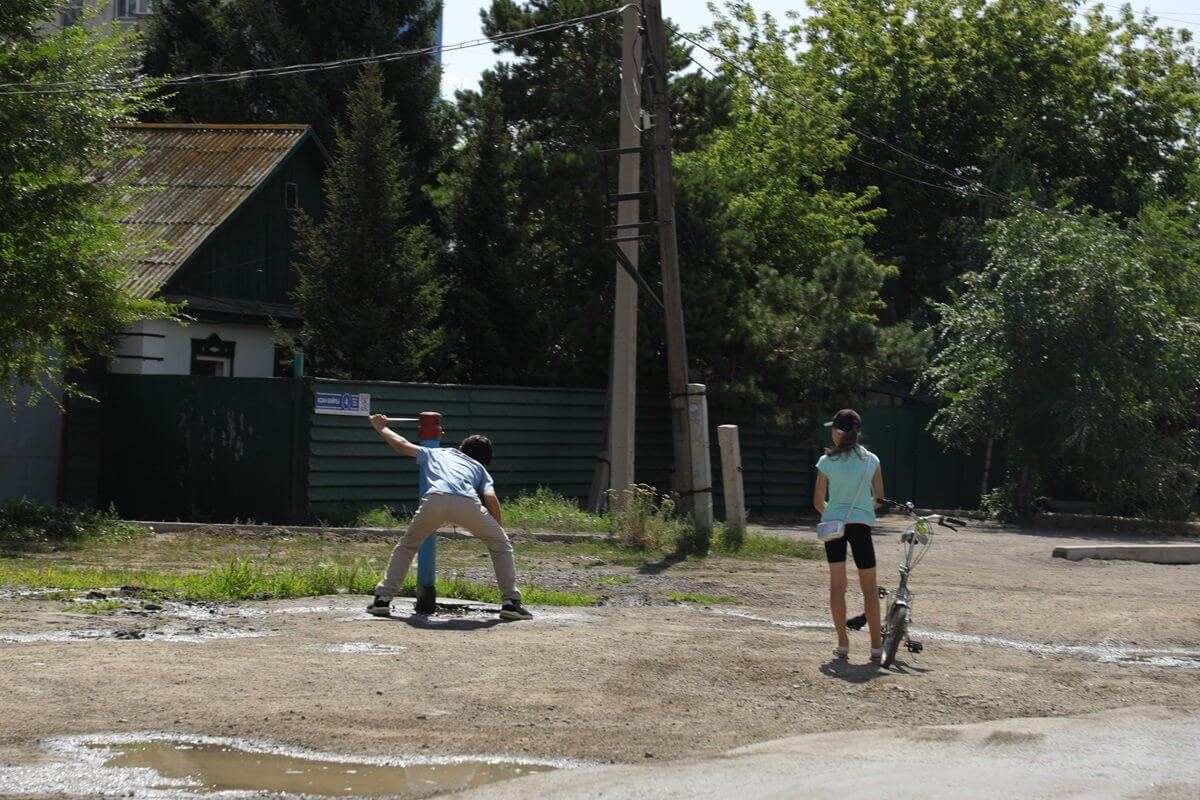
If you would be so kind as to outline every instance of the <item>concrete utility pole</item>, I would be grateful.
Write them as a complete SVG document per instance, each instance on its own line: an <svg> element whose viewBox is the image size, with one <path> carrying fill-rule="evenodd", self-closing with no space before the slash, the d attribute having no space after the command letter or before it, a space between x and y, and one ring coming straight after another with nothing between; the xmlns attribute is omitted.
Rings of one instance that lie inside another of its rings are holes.
<svg viewBox="0 0 1200 800"><path fill-rule="evenodd" d="M689 395L687 357L674 210L674 192L667 66L667 38L662 16L661 0L643 0L650 63L645 65L651 76L649 107L652 118L658 234L666 320L666 337L673 434L676 490L697 527L706 533L711 533L711 485L696 485L695 476L711 473L708 448L697 443L690 434L695 428L689 417L690 408L698 406Z"/></svg>
<svg viewBox="0 0 1200 800"><path fill-rule="evenodd" d="M638 286L626 267L618 262L615 266L616 278L608 427L609 486L616 501L634 481L637 368L637 320ZM637 7L632 5L624 10L623 21L621 85L620 89L619 166L618 191L621 196L636 195L640 190L641 130L641 68L638 62L643 50L640 13ZM617 211L617 230L618 245L635 271L639 263L640 201L635 198L619 200Z"/></svg>

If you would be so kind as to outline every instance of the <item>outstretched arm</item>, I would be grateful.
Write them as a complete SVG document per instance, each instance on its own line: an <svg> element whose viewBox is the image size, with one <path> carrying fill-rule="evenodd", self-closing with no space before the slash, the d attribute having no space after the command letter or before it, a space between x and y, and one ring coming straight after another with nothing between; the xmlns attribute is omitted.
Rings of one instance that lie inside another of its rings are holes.
<svg viewBox="0 0 1200 800"><path fill-rule="evenodd" d="M874 475L872 483L874 503L875 508L881 507L882 503L881 501L884 497L884 487L881 467L878 467Z"/></svg>
<svg viewBox="0 0 1200 800"><path fill-rule="evenodd" d="M418 447L400 435L391 430L387 426L387 418L381 414L373 414L370 418L371 425L389 445L393 450L402 455L413 457L417 455Z"/></svg>

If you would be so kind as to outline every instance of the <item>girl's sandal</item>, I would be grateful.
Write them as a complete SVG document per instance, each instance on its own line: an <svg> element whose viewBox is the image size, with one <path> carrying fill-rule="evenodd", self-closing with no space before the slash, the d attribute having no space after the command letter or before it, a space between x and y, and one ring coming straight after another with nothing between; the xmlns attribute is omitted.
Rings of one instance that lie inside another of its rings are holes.
<svg viewBox="0 0 1200 800"><path fill-rule="evenodd" d="M835 657L842 659L847 659L849 655L849 645L845 646L839 646L835 647L833 653Z"/></svg>
<svg viewBox="0 0 1200 800"><path fill-rule="evenodd" d="M879 663L881 662L882 654L882 647L877 648L871 648L870 655L870 659L872 662Z"/></svg>

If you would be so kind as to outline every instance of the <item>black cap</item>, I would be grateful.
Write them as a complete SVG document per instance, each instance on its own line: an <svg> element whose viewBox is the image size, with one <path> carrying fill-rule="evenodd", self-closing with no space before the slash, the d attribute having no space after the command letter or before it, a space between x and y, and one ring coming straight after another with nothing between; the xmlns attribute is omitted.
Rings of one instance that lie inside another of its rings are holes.
<svg viewBox="0 0 1200 800"><path fill-rule="evenodd" d="M834 417L831 421L824 423L824 427L834 427L841 431L845 432L857 430L861 429L862 423L860 415L855 411L851 409L842 409L836 413Z"/></svg>

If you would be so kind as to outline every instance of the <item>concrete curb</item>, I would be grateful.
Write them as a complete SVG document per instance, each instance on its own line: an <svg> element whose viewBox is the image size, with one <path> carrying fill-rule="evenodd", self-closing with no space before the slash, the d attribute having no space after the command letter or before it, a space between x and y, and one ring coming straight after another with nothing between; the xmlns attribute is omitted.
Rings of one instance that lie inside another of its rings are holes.
<svg viewBox="0 0 1200 800"><path fill-rule="evenodd" d="M1087 559L1128 560L1150 563L1174 565L1200 564L1200 544L1151 544L1147 545L1118 545L1068 546L1056 547L1051 556L1072 561Z"/></svg>
<svg viewBox="0 0 1200 800"><path fill-rule="evenodd" d="M1103 531L1119 533L1130 533L1157 536L1173 536L1200 537L1200 523L1177 520L1154 520L1148 519L1042 512L1033 516L1032 523L1035 527L1066 530Z"/></svg>
<svg viewBox="0 0 1200 800"><path fill-rule="evenodd" d="M403 535L405 528L386 528L354 527L342 528L307 526L150 521L130 520L130 524L145 526L155 534L200 531L210 531L218 533L236 534L250 538L275 538L291 534L312 535L327 539L353 541L394 541ZM574 534L533 531L517 528L506 528L510 538L517 541L524 539L543 542L564 543L605 542L610 538L602 534ZM439 537L452 540L471 538L469 534L453 528L436 532Z"/></svg>

